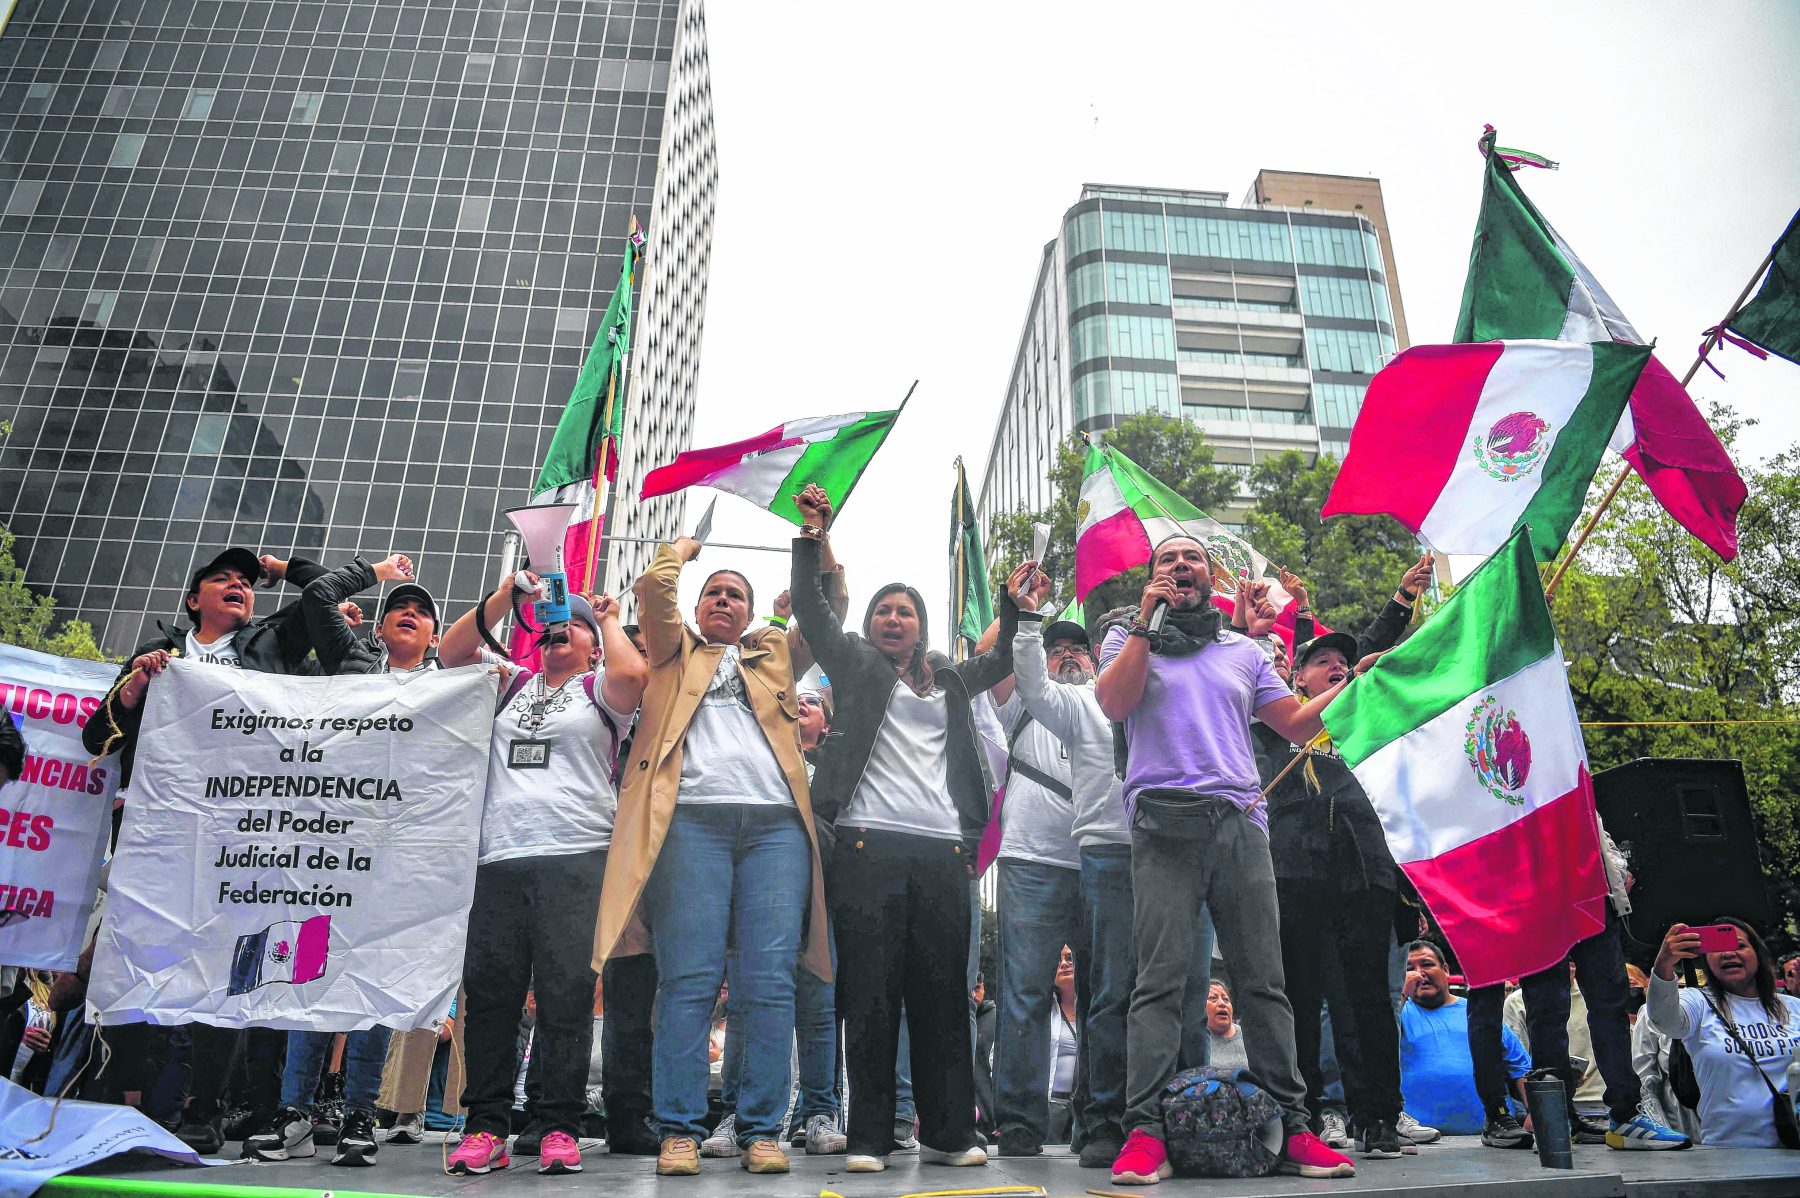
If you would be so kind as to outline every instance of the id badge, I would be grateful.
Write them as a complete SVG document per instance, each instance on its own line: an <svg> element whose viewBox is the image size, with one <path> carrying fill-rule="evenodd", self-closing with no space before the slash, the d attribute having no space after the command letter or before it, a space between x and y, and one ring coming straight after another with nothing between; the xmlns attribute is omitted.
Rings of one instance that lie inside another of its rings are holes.
<svg viewBox="0 0 1800 1198"><path fill-rule="evenodd" d="M550 742L542 739L515 739L509 743L508 769L547 769L550 750Z"/></svg>

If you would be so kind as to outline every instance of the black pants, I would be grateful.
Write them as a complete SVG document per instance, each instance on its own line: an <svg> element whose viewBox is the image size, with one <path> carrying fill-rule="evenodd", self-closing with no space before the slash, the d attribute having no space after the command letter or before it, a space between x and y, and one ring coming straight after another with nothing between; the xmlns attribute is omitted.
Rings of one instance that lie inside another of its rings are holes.
<svg viewBox="0 0 1800 1198"><path fill-rule="evenodd" d="M1605 1082L1604 1101L1614 1121L1623 1122L1635 1115L1641 1096L1641 1083L1633 1068L1628 1010L1629 988L1618 919L1609 902L1606 929L1575 945L1569 956L1587 1007L1587 1020L1597 1066ZM1564 1079L1572 1112L1578 1082L1569 1060L1567 1025L1572 1007L1569 964L1562 962L1521 980L1533 1069L1549 1069ZM1470 1049L1477 1090L1490 1117L1504 1110L1507 1087L1501 1051L1504 987L1493 986L1470 991L1468 1019Z"/></svg>
<svg viewBox="0 0 1800 1198"><path fill-rule="evenodd" d="M518 1061L518 1024L528 988L535 993L537 1016L534 1055L543 1055L543 1096L536 1113L543 1131L580 1135L592 1041L592 1012L596 975L591 966L592 941L606 859L604 850L577 854L520 858L478 866L469 922L463 981L465 1000L463 1011L467 1075L462 1101L468 1113L468 1132L508 1135Z"/></svg>
<svg viewBox="0 0 1800 1198"><path fill-rule="evenodd" d="M652 1112L652 1087L653 1011L659 982L654 954L609 959L602 971L605 1017L603 1025L603 1101L610 1141L634 1120L641 1124Z"/></svg>
<svg viewBox="0 0 1800 1198"><path fill-rule="evenodd" d="M233 1072L234 1057L241 1051L244 1065L243 1090L232 1094L238 1104L257 1114L271 1114L279 1107L281 1075L285 1058L286 1031L264 1028L232 1029L197 1023L190 1025L190 1102L186 1118L199 1122L220 1117L228 1082Z"/></svg>
<svg viewBox="0 0 1800 1198"><path fill-rule="evenodd" d="M828 885L838 957L836 1003L845 1027L845 1052L850 1088L848 1153L885 1156L894 1150L895 1068L903 1003L910 1034L912 1074L921 1145L956 1153L977 1144L969 996L965 987L970 931L969 865L959 841L840 826Z"/></svg>
<svg viewBox="0 0 1800 1198"><path fill-rule="evenodd" d="M1309 1112L1316 1122L1323 1105L1324 1078L1320 1060L1322 1002L1329 997L1334 1007L1347 1005L1353 1018L1333 1026L1347 1105L1352 1120L1361 1125L1396 1120L1402 1107L1396 1022L1389 1002L1388 951L1393 935L1394 892L1373 887L1347 891L1325 883L1277 880L1282 952L1287 994L1295 1015L1295 1044Z"/></svg>

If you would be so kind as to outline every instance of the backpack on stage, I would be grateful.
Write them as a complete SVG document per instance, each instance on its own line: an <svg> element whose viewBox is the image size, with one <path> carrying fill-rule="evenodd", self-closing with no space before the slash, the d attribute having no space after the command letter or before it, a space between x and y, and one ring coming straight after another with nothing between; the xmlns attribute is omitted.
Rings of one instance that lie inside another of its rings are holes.
<svg viewBox="0 0 1800 1198"><path fill-rule="evenodd" d="M1277 1102L1248 1070L1202 1067L1182 1072L1165 1085L1162 1100L1166 1148L1170 1163L1179 1175L1243 1178L1272 1175L1280 1161L1285 1139L1283 1112Z"/></svg>

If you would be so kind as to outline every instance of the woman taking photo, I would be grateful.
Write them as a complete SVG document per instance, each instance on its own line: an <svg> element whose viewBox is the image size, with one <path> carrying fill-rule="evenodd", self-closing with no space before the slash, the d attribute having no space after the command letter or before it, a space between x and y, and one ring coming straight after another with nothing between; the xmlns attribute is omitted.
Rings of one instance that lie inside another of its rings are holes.
<svg viewBox="0 0 1800 1198"><path fill-rule="evenodd" d="M1652 1028L1682 1042L1691 1058L1700 1090L1701 1143L1710 1146L1777 1148L1784 1146L1775 1121L1775 1103L1786 1103L1786 1072L1800 1050L1800 1000L1779 991L1765 943L1755 930L1739 919L1724 917L1713 922L1736 929L1738 943L1729 950L1702 953L1700 931L1678 922L1666 933L1652 971L1647 1007ZM1678 989L1675 979L1676 962L1703 957L1707 983Z"/></svg>
<svg viewBox="0 0 1800 1198"><path fill-rule="evenodd" d="M970 699L1010 674L1013 631L1021 614L1014 600L1024 579L1016 570L1003 604L996 648L957 666L930 650L925 610L915 589L895 582L877 590L863 619L861 637L844 633L831 618L819 580L820 557L833 510L825 491L810 483L795 500L806 522L793 546L793 604L820 665L831 676L834 703L833 746L813 777L814 806L821 834L834 827L828 890L839 958L837 1008L845 1024L845 1053L849 1074L848 1171L880 1172L893 1149L896 1049L903 1003L909 1027L922 1163L984 1165L987 1158L974 1122L973 1066L965 976L970 930L969 879L988 813L989 791L970 711Z"/></svg>

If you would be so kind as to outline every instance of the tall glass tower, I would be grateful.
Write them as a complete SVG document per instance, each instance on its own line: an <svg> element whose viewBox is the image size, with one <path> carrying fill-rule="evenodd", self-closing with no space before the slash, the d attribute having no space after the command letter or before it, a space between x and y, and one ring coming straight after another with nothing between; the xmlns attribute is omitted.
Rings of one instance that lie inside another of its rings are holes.
<svg viewBox="0 0 1800 1198"><path fill-rule="evenodd" d="M998 513L1046 507L1051 499L1047 464L1072 432L1104 430L1133 414L1150 411L1191 420L1203 430L1218 463L1247 477L1255 462L1289 450L1342 457L1368 381L1405 343L1405 328L1378 180L1263 170L1242 205L1230 207L1224 192L1088 185L1064 216L1060 236L1046 246L988 461L977 513L985 524ZM1213 516L1233 523L1250 500L1247 481L1237 503Z"/></svg>
<svg viewBox="0 0 1800 1198"><path fill-rule="evenodd" d="M104 646L121 654L177 610L186 572L197 553L231 543L326 560L406 551L453 614L473 603L498 573L501 509L524 502L614 282L631 215L646 223L622 488L633 497L642 471L687 445L717 178L702 0L20 0L0 40L0 410L14 430L0 448L0 514L17 535L27 579L94 624ZM619 503L619 534L665 536L677 526L679 506ZM610 585L637 561L635 545L618 545Z"/></svg>

